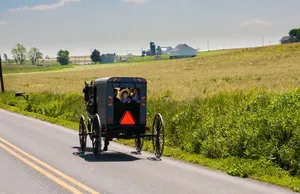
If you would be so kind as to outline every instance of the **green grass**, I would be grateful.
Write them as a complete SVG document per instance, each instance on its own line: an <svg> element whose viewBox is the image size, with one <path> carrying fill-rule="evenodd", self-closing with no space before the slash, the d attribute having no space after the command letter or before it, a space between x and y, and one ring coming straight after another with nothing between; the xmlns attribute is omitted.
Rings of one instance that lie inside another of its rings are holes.
<svg viewBox="0 0 300 194"><path fill-rule="evenodd" d="M221 170L233 176L248 177L286 187L299 192L300 176L300 90L285 93L270 93L253 91L246 94L241 92L222 93L202 99L196 99L192 101L177 101L165 96L149 99L148 119L149 125L157 111L163 115L166 126L166 146L165 155L171 157L206 166L213 169ZM0 94L0 107L19 112L68 127L76 129L80 115L84 113L83 97L77 94L30 93L28 102L21 98L14 97L13 93ZM145 150L152 150L150 143L146 141ZM133 145L133 141L120 141L128 145Z"/></svg>
<svg viewBox="0 0 300 194"><path fill-rule="evenodd" d="M3 68L3 74L11 74L20 73L37 72L44 72L49 71L62 70L68 68L72 68L75 66L71 65L65 65L67 66L59 65L41 66L23 65L4 65Z"/></svg>

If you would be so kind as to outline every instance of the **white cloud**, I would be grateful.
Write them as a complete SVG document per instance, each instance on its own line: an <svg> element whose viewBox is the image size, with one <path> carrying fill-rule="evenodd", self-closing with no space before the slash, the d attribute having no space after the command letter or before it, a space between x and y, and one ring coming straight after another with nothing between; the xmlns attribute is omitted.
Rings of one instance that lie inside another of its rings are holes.
<svg viewBox="0 0 300 194"><path fill-rule="evenodd" d="M122 0L123 3L134 3L135 4L144 3L149 0Z"/></svg>
<svg viewBox="0 0 300 194"><path fill-rule="evenodd" d="M243 27L258 26L269 26L273 25L269 22L268 21L254 18L255 19L248 20L240 23L240 26Z"/></svg>
<svg viewBox="0 0 300 194"><path fill-rule="evenodd" d="M6 25L7 23L8 22L4 20L0 20L0 25Z"/></svg>
<svg viewBox="0 0 300 194"><path fill-rule="evenodd" d="M82 0L59 0L59 2L51 4L45 4L33 6L32 7L28 6L23 7L15 8L8 10L11 12L28 11L43 11L47 10L56 9L63 6L68 3L75 2L79 2Z"/></svg>

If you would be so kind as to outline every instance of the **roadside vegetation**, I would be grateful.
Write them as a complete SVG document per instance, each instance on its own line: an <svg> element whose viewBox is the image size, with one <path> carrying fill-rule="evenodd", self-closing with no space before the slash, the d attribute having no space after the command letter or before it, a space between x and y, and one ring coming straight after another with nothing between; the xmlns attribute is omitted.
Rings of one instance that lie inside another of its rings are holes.
<svg viewBox="0 0 300 194"><path fill-rule="evenodd" d="M141 76L147 78L149 88L148 119L149 125L157 111L163 115L166 125L166 146L165 155L224 171L230 175L257 179L289 188L300 193L300 92L298 88L300 84L299 74L300 70L300 44L291 44L260 48L232 50L207 53L191 59L186 59L144 63L133 66L116 66L105 68L92 66L89 68L75 71L67 69L60 72L50 72L39 74L5 75L6 87L12 91L24 91L30 94L28 102L21 98L15 98L13 92L0 95L0 107L15 111L75 129L80 115L85 113L82 93L83 81L108 76ZM150 142L145 142L145 150L151 150ZM134 141L122 141L122 143L132 145Z"/></svg>
<svg viewBox="0 0 300 194"><path fill-rule="evenodd" d="M300 89L292 92L278 94L253 91L246 94L240 92L222 93L203 99L197 99L187 102L174 100L162 97L150 100L148 107L148 121L150 126L155 113L159 112L163 115L166 125L166 150L165 155L224 171L233 176L249 177L287 187L300 192L300 96ZM63 125L77 130L77 122L81 114L85 114L82 95L73 94L32 93L28 102L23 99L16 98L13 93L0 94L0 107L15 107L14 111L28 112L35 113L44 120ZM152 147L148 141L145 145L146 150L151 151ZM121 141L126 144L133 145L133 141Z"/></svg>

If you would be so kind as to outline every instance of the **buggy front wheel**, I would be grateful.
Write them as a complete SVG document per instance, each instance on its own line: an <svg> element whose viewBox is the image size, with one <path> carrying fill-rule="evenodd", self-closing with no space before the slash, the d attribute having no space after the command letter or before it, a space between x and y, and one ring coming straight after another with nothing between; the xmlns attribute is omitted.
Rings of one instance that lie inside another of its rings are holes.
<svg viewBox="0 0 300 194"><path fill-rule="evenodd" d="M92 142L93 146L93 151L95 156L98 158L100 157L100 154L102 150L101 145L102 147L102 135L101 122L98 114L96 114L93 119L92 128L93 138Z"/></svg>
<svg viewBox="0 0 300 194"><path fill-rule="evenodd" d="M160 159L163 154L165 137L165 133L164 128L165 130L164 122L162 117L161 114L157 113L155 117L152 126L152 142L154 150L155 156Z"/></svg>
<svg viewBox="0 0 300 194"><path fill-rule="evenodd" d="M79 144L80 142L79 152L82 154L84 154L86 150L87 139L86 126L84 116L81 116L79 123Z"/></svg>

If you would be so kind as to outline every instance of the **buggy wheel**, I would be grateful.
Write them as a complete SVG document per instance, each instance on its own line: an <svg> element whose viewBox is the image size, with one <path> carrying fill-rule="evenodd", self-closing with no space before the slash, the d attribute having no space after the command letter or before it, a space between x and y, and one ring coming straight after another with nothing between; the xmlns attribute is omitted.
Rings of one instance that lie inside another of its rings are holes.
<svg viewBox="0 0 300 194"><path fill-rule="evenodd" d="M102 135L101 122L98 114L96 114L93 119L92 127L93 139L92 138L93 150L94 154L98 159L100 155L101 151L102 141Z"/></svg>
<svg viewBox="0 0 300 194"><path fill-rule="evenodd" d="M157 158L161 158L162 154L163 156L164 144L165 133L164 128L165 130L164 122L162 117L158 112L155 117L152 126L152 142L154 150L155 155Z"/></svg>
<svg viewBox="0 0 300 194"><path fill-rule="evenodd" d="M79 152L82 154L84 154L86 150L87 138L86 128L84 116L81 116L79 123L79 141L80 145Z"/></svg>
<svg viewBox="0 0 300 194"><path fill-rule="evenodd" d="M143 138L139 137L136 137L135 140L135 146L137 153L139 153L140 154L142 150L143 146Z"/></svg>

